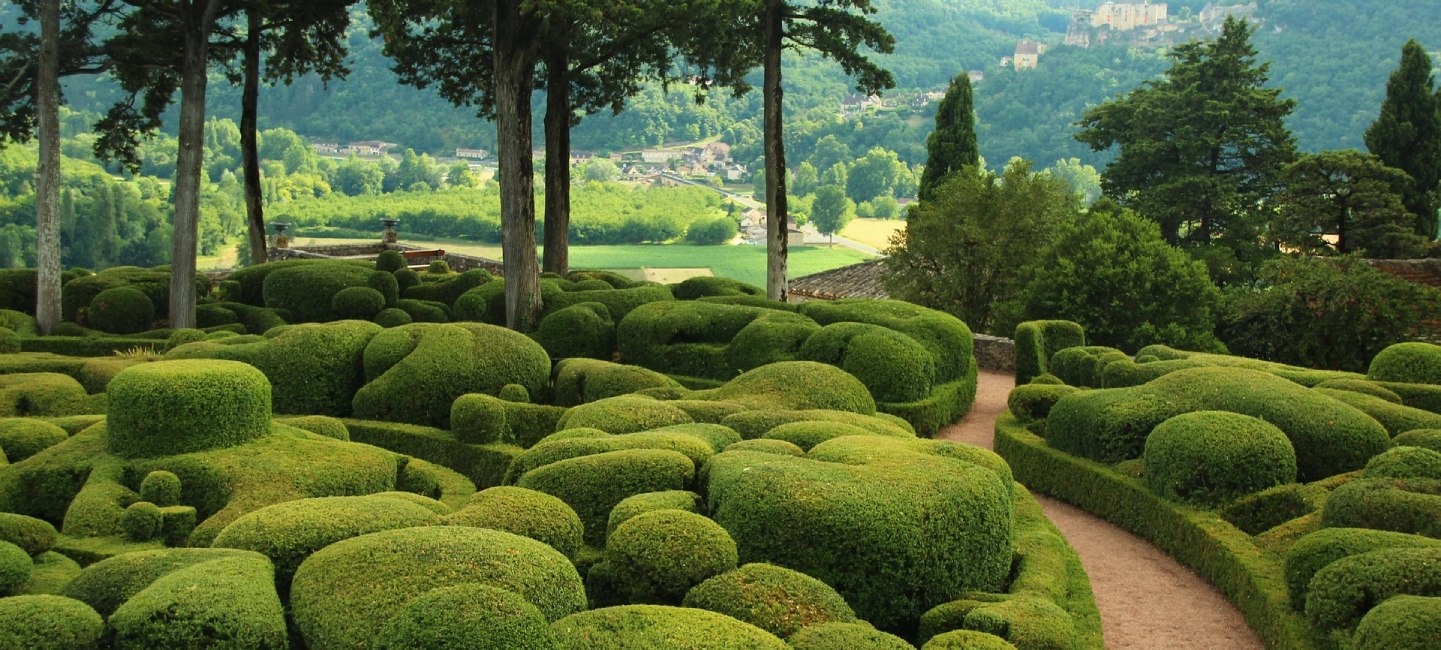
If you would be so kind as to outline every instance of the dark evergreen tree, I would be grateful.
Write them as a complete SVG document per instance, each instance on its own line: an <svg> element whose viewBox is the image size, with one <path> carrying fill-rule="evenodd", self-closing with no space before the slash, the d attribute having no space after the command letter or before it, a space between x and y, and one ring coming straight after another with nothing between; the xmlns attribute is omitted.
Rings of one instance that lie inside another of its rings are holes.
<svg viewBox="0 0 1441 650"><path fill-rule="evenodd" d="M1413 179L1402 200L1414 217L1415 232L1429 239L1436 239L1438 229L1438 193L1441 189L1441 104L1441 100L1435 95L1431 56L1413 38L1403 46L1400 66L1389 78L1386 96L1377 119L1366 131L1365 142L1369 150L1386 164L1406 172Z"/></svg>
<svg viewBox="0 0 1441 650"><path fill-rule="evenodd" d="M979 165L979 149L975 131L975 116L968 73L962 72L952 82L937 111L935 129L927 139L927 160L919 185L919 199L926 200L932 198L935 190L945 177L965 167Z"/></svg>
<svg viewBox="0 0 1441 650"><path fill-rule="evenodd" d="M1277 218L1272 225L1271 236L1289 247L1309 253L1356 253L1379 258L1402 258L1418 256L1424 252L1426 240L1412 230L1413 217L1402 203L1404 192L1414 184L1404 172L1385 165L1376 156L1354 150L1340 150L1302 156L1285 170L1286 189Z"/></svg>

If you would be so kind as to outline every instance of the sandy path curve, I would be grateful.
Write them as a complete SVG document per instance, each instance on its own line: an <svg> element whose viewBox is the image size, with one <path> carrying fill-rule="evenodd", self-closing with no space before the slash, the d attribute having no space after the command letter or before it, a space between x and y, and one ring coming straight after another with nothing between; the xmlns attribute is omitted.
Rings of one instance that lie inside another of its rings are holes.
<svg viewBox="0 0 1441 650"><path fill-rule="evenodd" d="M1151 544L1106 521L1060 501L1036 493L1040 505L1078 553L1091 582L1101 616L1105 646L1108 650L1258 650L1264 647L1239 612L1213 586ZM944 429L936 437L992 448L996 418L1006 409L1006 399L1015 382L1010 374L982 371L975 405L962 421Z"/></svg>

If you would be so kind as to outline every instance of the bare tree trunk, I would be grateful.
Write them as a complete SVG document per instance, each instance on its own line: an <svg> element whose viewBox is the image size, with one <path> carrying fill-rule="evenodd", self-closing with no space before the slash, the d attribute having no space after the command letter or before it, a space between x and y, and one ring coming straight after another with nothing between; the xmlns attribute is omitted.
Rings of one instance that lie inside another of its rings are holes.
<svg viewBox="0 0 1441 650"><path fill-rule="evenodd" d="M207 86L207 53L209 36L219 0L208 0L202 3L189 4L190 10L182 10L180 20L184 33L180 88L181 94L179 141L174 192L175 207L172 252L169 315L173 329L194 328L196 321L196 260L198 236L199 197L203 160L205 102Z"/></svg>
<svg viewBox="0 0 1441 650"><path fill-rule="evenodd" d="M36 85L36 100L39 128L39 161L36 173L37 264L38 268L36 314L40 335L52 335L61 320L61 253L59 207L60 198L59 87L59 42L60 0L44 0L41 5L41 44Z"/></svg>
<svg viewBox="0 0 1441 650"><path fill-rule="evenodd" d="M240 127L243 164L244 190L248 227L248 239L252 264L265 263L268 257L259 167L257 138L258 104L262 18L257 10L247 11L248 31L244 52L244 83L242 99L242 113Z"/></svg>
<svg viewBox="0 0 1441 650"><path fill-rule="evenodd" d="M785 302L788 293L787 270L789 221L787 207L783 130L781 60L783 29L782 10L785 4L780 0L766 0L763 97L764 109L763 137L766 172L767 239L767 294L770 299Z"/></svg>
<svg viewBox="0 0 1441 650"><path fill-rule="evenodd" d="M570 214L570 187L571 183L570 148L572 110L571 105L568 54L558 47L558 54L547 62L547 110L544 118L546 153L543 271L565 275L568 271L568 234Z"/></svg>
<svg viewBox="0 0 1441 650"><path fill-rule="evenodd" d="M494 39L495 108L498 131L498 158L501 201L502 241L507 326L516 330L530 330L537 325L542 306L535 249L532 145L531 126L531 98L536 62L536 45L533 25L520 11L521 0L497 0L495 4Z"/></svg>

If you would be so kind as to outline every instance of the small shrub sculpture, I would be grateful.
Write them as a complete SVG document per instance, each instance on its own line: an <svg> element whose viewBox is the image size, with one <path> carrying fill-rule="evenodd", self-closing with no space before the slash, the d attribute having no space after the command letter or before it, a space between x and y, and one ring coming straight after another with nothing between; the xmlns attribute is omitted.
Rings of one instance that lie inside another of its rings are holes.
<svg viewBox="0 0 1441 650"><path fill-rule="evenodd" d="M265 435L270 429L271 387L264 374L250 366L232 361L188 360L162 362L134 366L122 372L111 381L109 388L108 443L112 452L125 457L163 456L233 446Z"/></svg>
<svg viewBox="0 0 1441 650"><path fill-rule="evenodd" d="M1199 411L1174 417L1157 426L1146 439L1144 454L1146 483L1154 491L1169 498L1212 506L1219 505L1238 496L1294 481L1296 477L1296 454L1282 430L1257 418L1219 411Z"/></svg>
<svg viewBox="0 0 1441 650"><path fill-rule="evenodd" d="M632 517L619 525L606 541L604 560L592 568L587 582L592 598L601 603L679 605L689 590L707 579L735 568L737 564L736 545L724 529L706 517L682 510L657 510Z"/></svg>
<svg viewBox="0 0 1441 650"><path fill-rule="evenodd" d="M825 583L797 571L765 563L752 563L711 578L697 585L686 594L684 606L714 611L754 625L782 638L788 638L805 627L831 622L853 623L858 620L843 598Z"/></svg>

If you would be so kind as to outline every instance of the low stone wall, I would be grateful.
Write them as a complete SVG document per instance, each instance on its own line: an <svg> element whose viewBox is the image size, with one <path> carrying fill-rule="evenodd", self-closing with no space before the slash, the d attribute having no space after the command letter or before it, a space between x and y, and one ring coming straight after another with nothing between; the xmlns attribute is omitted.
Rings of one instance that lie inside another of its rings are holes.
<svg viewBox="0 0 1441 650"><path fill-rule="evenodd" d="M999 337L982 334L974 334L974 354L978 368L997 372L1014 373L1015 369L1015 349L1014 341L1008 338Z"/></svg>
<svg viewBox="0 0 1441 650"><path fill-rule="evenodd" d="M377 243L316 246L304 248L272 248L269 252L271 262L290 259L325 259L352 258L377 255L385 250L429 250L409 244L385 244ZM476 269L482 269L498 275L502 272L503 266L501 262L491 259L452 253L448 253L442 257L453 271L460 272Z"/></svg>

